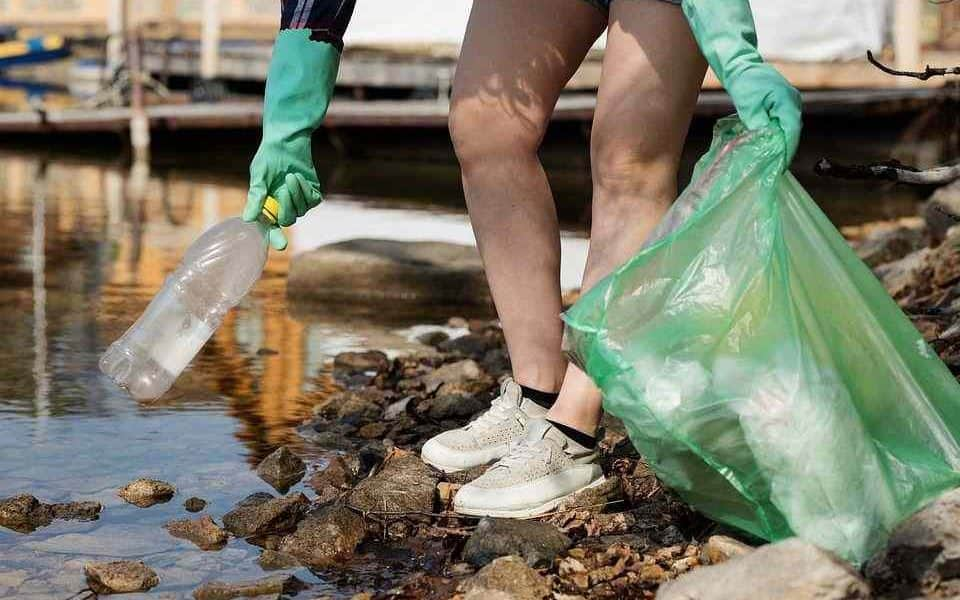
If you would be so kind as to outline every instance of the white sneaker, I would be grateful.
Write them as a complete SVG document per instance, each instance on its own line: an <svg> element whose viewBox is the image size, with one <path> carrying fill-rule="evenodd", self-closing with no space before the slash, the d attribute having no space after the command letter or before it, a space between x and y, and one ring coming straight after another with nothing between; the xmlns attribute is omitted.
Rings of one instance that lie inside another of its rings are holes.
<svg viewBox="0 0 960 600"><path fill-rule="evenodd" d="M505 456L514 442L523 437L530 419L544 418L548 410L528 399L523 398L520 386L510 378L503 382L499 396L492 401L491 408L464 427L443 432L427 441L420 452L424 462L444 472L455 472L490 463Z"/></svg>
<svg viewBox="0 0 960 600"><path fill-rule="evenodd" d="M564 499L581 490L600 485L605 481L596 450L583 447L569 438L545 420L541 419L529 423L525 437L514 445L508 454L478 478L460 488L454 499L454 511L466 515L517 518L530 518L553 511Z"/></svg>

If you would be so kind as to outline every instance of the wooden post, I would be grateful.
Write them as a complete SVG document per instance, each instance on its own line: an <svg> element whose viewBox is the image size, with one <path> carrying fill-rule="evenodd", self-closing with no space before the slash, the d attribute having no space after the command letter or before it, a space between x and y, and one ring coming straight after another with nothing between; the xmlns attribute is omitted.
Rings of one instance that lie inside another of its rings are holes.
<svg viewBox="0 0 960 600"><path fill-rule="evenodd" d="M129 34L127 38L127 68L131 87L130 98L130 137L134 160L135 164L148 164L150 152L150 138L149 121L145 111L144 92L143 88L144 76L142 69L142 53L140 31L139 26L128 28Z"/></svg>
<svg viewBox="0 0 960 600"><path fill-rule="evenodd" d="M107 77L111 76L121 64L123 59L123 48L128 17L127 12L127 3L123 0L110 0L108 7L107 22L107 37L106 59Z"/></svg>
<svg viewBox="0 0 960 600"><path fill-rule="evenodd" d="M922 45L921 35L923 0L895 0L894 8L893 37L894 56L895 68L899 70L917 70L922 69ZM898 86L911 86L917 84L917 80L898 76L895 80Z"/></svg>
<svg viewBox="0 0 960 600"><path fill-rule="evenodd" d="M219 74L219 55L221 31L220 8L220 0L203 0L201 49L201 79L206 80L215 80Z"/></svg>

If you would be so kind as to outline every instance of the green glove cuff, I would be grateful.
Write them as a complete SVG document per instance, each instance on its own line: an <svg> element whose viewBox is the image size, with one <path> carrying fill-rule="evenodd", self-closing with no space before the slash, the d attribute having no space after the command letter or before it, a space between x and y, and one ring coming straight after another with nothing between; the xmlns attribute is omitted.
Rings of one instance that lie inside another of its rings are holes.
<svg viewBox="0 0 960 600"><path fill-rule="evenodd" d="M748 0L682 0L682 8L697 42L707 61L730 96L743 123L750 129L760 129L776 121L784 133L787 164L791 161L798 145L801 126L801 105L799 92L772 66L764 62L757 48L757 37L752 13Z"/></svg>
<svg viewBox="0 0 960 600"><path fill-rule="evenodd" d="M314 168L312 153L312 134L321 124L333 95L340 59L340 51L328 42L310 40L312 31L303 29L288 29L280 32L275 42L267 79L263 112L263 132L260 146L250 166L250 189L242 217L248 221L257 220L267 195L275 197L280 205L279 224L286 227L321 202L320 184ZM286 246L283 233L271 234L271 243L278 250Z"/></svg>

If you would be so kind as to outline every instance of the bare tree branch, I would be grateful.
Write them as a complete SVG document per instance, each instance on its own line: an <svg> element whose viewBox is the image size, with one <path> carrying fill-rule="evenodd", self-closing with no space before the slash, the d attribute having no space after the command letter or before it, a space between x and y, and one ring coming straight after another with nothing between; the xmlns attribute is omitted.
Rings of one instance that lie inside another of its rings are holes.
<svg viewBox="0 0 960 600"><path fill-rule="evenodd" d="M940 68L927 65L924 71L921 72L896 70L883 64L876 59L871 51L867 50L867 58L869 62L882 71L890 75L915 78L924 81L936 76L960 75L960 66Z"/></svg>
<svg viewBox="0 0 960 600"><path fill-rule="evenodd" d="M960 163L921 170L894 160L868 165L846 165L835 163L826 158L822 158L815 166L814 171L818 175L843 179L862 180L882 180L915 185L926 185L935 186L944 185L960 179Z"/></svg>

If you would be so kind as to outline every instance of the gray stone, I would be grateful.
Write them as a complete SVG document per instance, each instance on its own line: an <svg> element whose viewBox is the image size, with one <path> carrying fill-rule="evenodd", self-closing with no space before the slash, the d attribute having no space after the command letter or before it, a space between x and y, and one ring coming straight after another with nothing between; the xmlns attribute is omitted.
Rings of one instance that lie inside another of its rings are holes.
<svg viewBox="0 0 960 600"><path fill-rule="evenodd" d="M947 232L952 228L960 224L960 181L956 181L936 190L923 208L922 212L927 229L934 244L942 242L947 236Z"/></svg>
<svg viewBox="0 0 960 600"><path fill-rule="evenodd" d="M461 384L479 379L484 376L483 371L474 360L468 359L457 362L445 364L423 376L423 380L425 391L429 394L436 392L444 385L449 384Z"/></svg>
<svg viewBox="0 0 960 600"><path fill-rule="evenodd" d="M119 490L119 494L125 501L141 508L146 508L159 503L167 502L172 498L176 491L174 486L166 482L154 479L144 478L140 478L131 482Z"/></svg>
<svg viewBox="0 0 960 600"><path fill-rule="evenodd" d="M384 395L382 391L370 388L356 390L348 390L332 395L329 400L322 405L315 408L315 414L328 419L338 419L353 423L364 423L380 419L383 413Z"/></svg>
<svg viewBox="0 0 960 600"><path fill-rule="evenodd" d="M914 286L918 272L923 268L931 252L928 247L914 252L898 260L878 266L874 270L874 274L879 278L889 294L896 299L901 297Z"/></svg>
<svg viewBox="0 0 960 600"><path fill-rule="evenodd" d="M54 518L66 520L89 521L97 520L102 509L102 505L98 502L92 501L83 501L79 502L57 503L49 505L53 513Z"/></svg>
<svg viewBox="0 0 960 600"><path fill-rule="evenodd" d="M941 581L960 577L960 488L946 493L899 525L893 532L885 549L868 563L866 570L869 579L881 588L887 588L904 583L919 584L925 588L936 587Z"/></svg>
<svg viewBox="0 0 960 600"><path fill-rule="evenodd" d="M376 514L380 512L402 514L405 518L388 520L386 534L393 538L403 538L409 535L417 521L429 521L428 515L433 512L436 485L438 481L438 476L435 471L423 463L418 455L404 450L394 449L386 458L380 470L357 485L347 497L348 504L361 510ZM367 524L380 534L380 521L370 520Z"/></svg>
<svg viewBox="0 0 960 600"><path fill-rule="evenodd" d="M85 564L84 571L88 584L93 591L99 594L112 594L142 592L149 590L159 584L159 579L155 572L141 561L116 561L112 562L97 562Z"/></svg>
<svg viewBox="0 0 960 600"><path fill-rule="evenodd" d="M249 581L226 582L216 581L205 583L193 591L193 599L198 600L232 600L236 598L252 598L270 595L275 597L284 594L294 594L305 589L307 585L293 575L275 575Z"/></svg>
<svg viewBox="0 0 960 600"><path fill-rule="evenodd" d="M390 362L386 354L381 351L373 350L359 352L343 352L334 357L334 370L347 373L367 373L375 375L389 371L390 366Z"/></svg>
<svg viewBox="0 0 960 600"><path fill-rule="evenodd" d="M550 596L551 591L549 582L517 556L507 556L496 559L465 582L462 587L464 600L542 600Z"/></svg>
<svg viewBox="0 0 960 600"><path fill-rule="evenodd" d="M472 358L476 360L483 360L488 351L495 349L500 345L497 339L493 336L482 334L472 333L451 339L438 345L438 350L442 352Z"/></svg>
<svg viewBox="0 0 960 600"><path fill-rule="evenodd" d="M351 556L366 534L363 518L353 510L340 505L333 505L311 514L298 525L296 531L284 537L279 546L280 551L292 556L306 565L317 568L330 567Z"/></svg>
<svg viewBox="0 0 960 600"><path fill-rule="evenodd" d="M297 567L302 565L293 555L275 550L265 549L258 558L257 562L263 569L268 571L273 570L279 570Z"/></svg>
<svg viewBox="0 0 960 600"><path fill-rule="evenodd" d="M256 471L259 477L272 486L281 493L285 493L290 487L300 481L305 474L306 468L302 459L291 451L285 446L281 446L262 461L258 466Z"/></svg>
<svg viewBox="0 0 960 600"><path fill-rule="evenodd" d="M168 522L165 527L172 536L190 541L203 550L215 550L220 549L227 543L228 537L227 532L215 523L210 516L205 515L197 519L176 520Z"/></svg>
<svg viewBox="0 0 960 600"><path fill-rule="evenodd" d="M427 346L435 346L448 340L449 336L446 332L437 330L424 333L416 337L418 342Z"/></svg>
<svg viewBox="0 0 960 600"><path fill-rule="evenodd" d="M857 244L855 250L858 256L870 267L874 267L900 259L924 246L924 231L922 227L901 227L879 229L872 232Z"/></svg>
<svg viewBox="0 0 960 600"><path fill-rule="evenodd" d="M438 242L411 242L365 239L356 239L325 246L293 258L287 283L288 295L295 299L320 301L397 300L408 302L490 305L491 299L479 254L474 247Z"/></svg>
<svg viewBox="0 0 960 600"><path fill-rule="evenodd" d="M97 520L102 509L102 504L90 501L48 504L43 503L31 495L24 494L0 500L0 525L22 533L28 533L50 524L55 519L86 521Z"/></svg>
<svg viewBox="0 0 960 600"><path fill-rule="evenodd" d="M498 557L512 555L521 557L530 566L549 563L561 552L571 545L571 540L552 524L540 521L492 518L483 518L466 543L463 550L463 559L477 566L485 565Z"/></svg>
<svg viewBox="0 0 960 600"><path fill-rule="evenodd" d="M412 396L407 397L392 403L385 408L383 415L383 419L389 421L397 420L405 413L412 398Z"/></svg>
<svg viewBox="0 0 960 600"><path fill-rule="evenodd" d="M45 505L32 495L22 494L0 500L0 525L18 532L27 533L50 524L53 519L53 513L49 506Z"/></svg>
<svg viewBox="0 0 960 600"><path fill-rule="evenodd" d="M848 564L828 552L795 538L761 547L751 552L718 565L696 569L674 581L663 585L657 593L658 600L863 600L871 598L870 588Z"/></svg>
<svg viewBox="0 0 960 600"><path fill-rule="evenodd" d="M203 499L198 497L191 497L184 502L184 506L187 511L193 513L202 511L206 506L207 502Z"/></svg>
<svg viewBox="0 0 960 600"><path fill-rule="evenodd" d="M247 497L223 517L224 527L231 533L239 537L248 537L282 533L293 530L306 513L310 505L309 501L302 493L276 498L264 493L258 493Z"/></svg>
<svg viewBox="0 0 960 600"><path fill-rule="evenodd" d="M714 535L707 539L701 549L700 559L702 564L707 565L723 563L732 558L744 555L752 551L753 547L728 536L718 535Z"/></svg>
<svg viewBox="0 0 960 600"><path fill-rule="evenodd" d="M432 512L435 490L438 478L434 471L422 462L419 456L408 451L396 450L386 457L381 470L358 484L349 496L349 504L365 511L406 512Z"/></svg>

